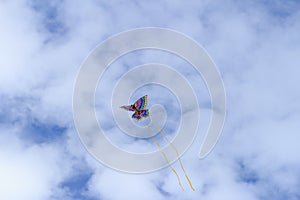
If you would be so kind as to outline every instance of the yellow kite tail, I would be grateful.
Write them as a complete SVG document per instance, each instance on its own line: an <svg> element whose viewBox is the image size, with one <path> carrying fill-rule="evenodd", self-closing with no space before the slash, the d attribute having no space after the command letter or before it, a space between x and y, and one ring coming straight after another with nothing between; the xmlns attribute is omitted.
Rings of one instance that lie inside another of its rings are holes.
<svg viewBox="0 0 300 200"><path fill-rule="evenodd" d="M154 126L159 132L163 137L165 140L166 141L170 144L175 151L177 155L177 157L179 161L181 167L190 186L193 191L195 191L194 187L193 187L192 183L189 178L184 168L182 163L177 149L173 143L165 136L160 128L151 120L151 122L152 122Z"/></svg>
<svg viewBox="0 0 300 200"><path fill-rule="evenodd" d="M152 136L154 136L154 137L153 137L152 137L158 148L162 154L167 163L169 167L173 172L176 176L178 181L178 183L182 190L184 191L184 189L182 185L179 177L176 171L171 165L168 159L167 158L166 154L161 150L161 147L159 143L156 138L155 138L154 134L150 127L149 126L145 124L145 125L152 134Z"/></svg>

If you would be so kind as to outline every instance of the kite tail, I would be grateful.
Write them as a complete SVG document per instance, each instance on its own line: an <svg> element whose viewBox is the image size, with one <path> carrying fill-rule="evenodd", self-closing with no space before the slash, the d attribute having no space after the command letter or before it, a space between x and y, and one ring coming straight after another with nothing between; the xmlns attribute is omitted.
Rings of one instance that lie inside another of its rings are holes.
<svg viewBox="0 0 300 200"><path fill-rule="evenodd" d="M159 132L163 137L165 140L166 141L170 144L175 151L177 155L180 165L182 169L189 184L192 190L195 191L194 187L193 187L192 183L189 178L184 168L182 163L177 149L173 143L165 136L160 128L151 120L151 122L152 122L154 126Z"/></svg>
<svg viewBox="0 0 300 200"><path fill-rule="evenodd" d="M178 183L182 190L184 191L184 189L182 185L179 177L176 171L171 165L168 159L167 158L166 154L161 150L161 147L159 143L156 139L153 132L149 126L145 124L145 125L149 130L152 133L153 139L161 153L163 154L163 156L167 163L169 167L173 172L176 176L178 181Z"/></svg>

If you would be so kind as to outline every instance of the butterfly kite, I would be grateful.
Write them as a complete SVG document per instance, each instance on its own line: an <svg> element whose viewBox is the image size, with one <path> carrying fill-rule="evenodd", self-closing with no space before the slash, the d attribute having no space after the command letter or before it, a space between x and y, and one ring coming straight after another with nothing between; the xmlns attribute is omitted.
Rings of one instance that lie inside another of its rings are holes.
<svg viewBox="0 0 300 200"><path fill-rule="evenodd" d="M136 101L133 105L127 106L121 106L121 108L126 110L129 111L134 111L133 115L132 116L133 119L140 120L143 118L146 118L150 116L149 111L148 109L145 109L147 105L147 95L144 96Z"/></svg>
<svg viewBox="0 0 300 200"><path fill-rule="evenodd" d="M171 146L175 151L176 153L181 167L190 186L193 191L195 190L193 187L191 182L181 162L179 154L176 148L169 139L165 136L160 128L154 124L154 123L151 119L150 114L148 109L146 109L146 108L148 101L147 94L139 99L133 104L128 106L128 105L123 106L119 107L127 111L132 111L134 112L132 116L132 118L138 121L149 117L152 123L159 132L163 137ZM184 190L181 184L180 179L176 171L171 165L166 155L162 150L161 152L168 165L174 173L176 175L178 182L179 186ZM159 142L153 137L154 140L159 149L160 151L161 149ZM147 125L145 123L145 128L146 126L150 132L151 130L152 135L154 135L151 128Z"/></svg>

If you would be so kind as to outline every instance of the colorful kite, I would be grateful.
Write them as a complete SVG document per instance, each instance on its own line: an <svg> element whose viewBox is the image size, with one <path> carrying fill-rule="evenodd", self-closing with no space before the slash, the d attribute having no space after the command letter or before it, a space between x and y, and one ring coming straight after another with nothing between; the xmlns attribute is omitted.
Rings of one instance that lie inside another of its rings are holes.
<svg viewBox="0 0 300 200"><path fill-rule="evenodd" d="M150 116L150 113L148 109L146 109L147 103L147 94L139 99L133 104L129 106L121 106L120 108L124 109L128 111L132 111L134 112L132 116L132 118L139 121L140 120L144 118L150 118L150 121L159 132L163 137L165 141L169 143L176 153L181 167L190 186L193 191L195 190L193 187L191 182L186 172L180 159L179 153L178 152L176 148L169 139L165 136L164 135L162 131L159 127L155 125ZM180 178L179 177L176 171L171 165L166 155L162 150L161 152L168 165L173 172L176 176L178 181L179 186L184 190L181 184ZM156 144L159 150L161 150L161 147L159 143L156 139L157 138L153 137L154 141ZM145 126L152 134L154 137L154 134L151 128L146 124L145 125Z"/></svg>
<svg viewBox="0 0 300 200"><path fill-rule="evenodd" d="M150 116L149 113L148 109L145 109L147 105L147 95L144 96L136 101L133 105L127 106L125 106L119 107L128 111L134 111L134 115L133 113L132 118L136 119L137 120L141 120L142 118L146 118Z"/></svg>

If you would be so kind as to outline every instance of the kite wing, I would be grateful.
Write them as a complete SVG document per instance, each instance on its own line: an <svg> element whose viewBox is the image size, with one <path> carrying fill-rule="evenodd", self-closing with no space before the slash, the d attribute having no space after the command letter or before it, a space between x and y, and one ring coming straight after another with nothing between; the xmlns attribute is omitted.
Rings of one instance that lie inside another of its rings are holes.
<svg viewBox="0 0 300 200"><path fill-rule="evenodd" d="M135 112L132 116L132 118L137 120L141 120L142 118L146 118L150 116L149 113L149 111L147 110L141 110L143 111Z"/></svg>
<svg viewBox="0 0 300 200"><path fill-rule="evenodd" d="M141 117L142 117L146 118L150 116L149 113L148 109L146 110L142 110L140 113Z"/></svg>
<svg viewBox="0 0 300 200"><path fill-rule="evenodd" d="M146 108L147 104L147 95L144 96L139 99L134 103L134 107L139 111L144 110Z"/></svg>
<svg viewBox="0 0 300 200"><path fill-rule="evenodd" d="M137 120L141 120L142 117L141 116L138 112L135 112L132 116L132 118Z"/></svg>
<svg viewBox="0 0 300 200"><path fill-rule="evenodd" d="M119 108L121 108L128 111L134 111L133 106L122 106Z"/></svg>

